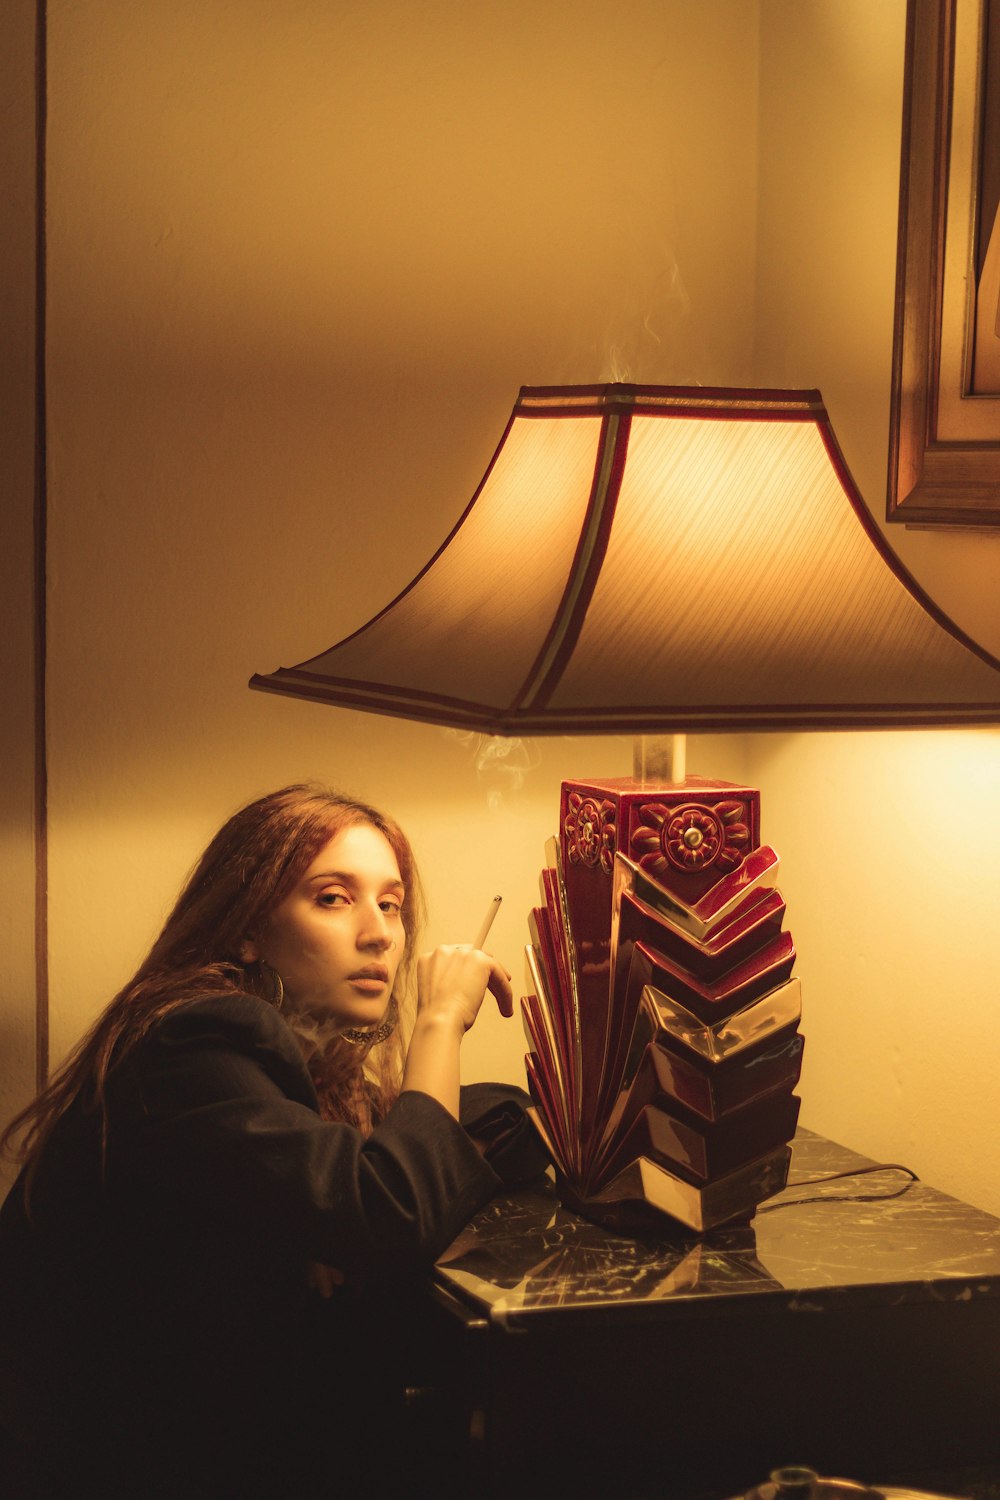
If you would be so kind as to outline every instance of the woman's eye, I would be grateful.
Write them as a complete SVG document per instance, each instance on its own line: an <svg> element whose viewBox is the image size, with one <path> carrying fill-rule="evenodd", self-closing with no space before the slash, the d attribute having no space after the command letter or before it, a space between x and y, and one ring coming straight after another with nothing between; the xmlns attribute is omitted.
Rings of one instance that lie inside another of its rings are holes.
<svg viewBox="0 0 1000 1500"><path fill-rule="evenodd" d="M348 904L348 898L343 892L333 891L326 891L321 893L317 898L318 904L324 907L330 908Z"/></svg>
<svg viewBox="0 0 1000 1500"><path fill-rule="evenodd" d="M385 898L379 903L383 912L389 915L398 916L401 914L402 904L400 901L390 898Z"/></svg>

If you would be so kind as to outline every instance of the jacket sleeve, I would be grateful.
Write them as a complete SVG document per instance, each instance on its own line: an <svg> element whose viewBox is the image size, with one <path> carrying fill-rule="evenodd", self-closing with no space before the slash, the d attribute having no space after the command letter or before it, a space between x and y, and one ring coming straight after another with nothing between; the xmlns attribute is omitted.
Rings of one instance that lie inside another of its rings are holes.
<svg viewBox="0 0 1000 1500"><path fill-rule="evenodd" d="M506 1186L512 1186L544 1173L549 1164L549 1156L526 1111L532 1100L523 1090L514 1086L496 1083L478 1083L461 1088L460 1109L461 1124L477 1143L486 1160Z"/></svg>
<svg viewBox="0 0 1000 1500"><path fill-rule="evenodd" d="M189 1003L168 1015L123 1063L114 1080L110 1112L109 1189L140 1193L154 1214L198 1214L208 1234L214 1224L226 1233L243 1230L291 1253L331 1264L346 1272L409 1269L431 1263L501 1183L465 1131L436 1100L417 1092L405 1092L367 1140L351 1126L321 1121L312 1086L292 1034L271 1007L252 996L230 996Z"/></svg>

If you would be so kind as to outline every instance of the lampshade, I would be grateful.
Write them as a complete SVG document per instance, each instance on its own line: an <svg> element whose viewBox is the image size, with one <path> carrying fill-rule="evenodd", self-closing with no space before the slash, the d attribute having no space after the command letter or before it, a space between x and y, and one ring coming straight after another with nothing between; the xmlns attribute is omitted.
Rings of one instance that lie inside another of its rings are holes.
<svg viewBox="0 0 1000 1500"><path fill-rule="evenodd" d="M359 709L505 735L559 733L907 726L1000 723L1000 663L963 634L929 599L884 542L847 469L818 392L613 385L523 389L479 490L440 549L396 599L353 635L299 665L252 677L252 687Z"/></svg>

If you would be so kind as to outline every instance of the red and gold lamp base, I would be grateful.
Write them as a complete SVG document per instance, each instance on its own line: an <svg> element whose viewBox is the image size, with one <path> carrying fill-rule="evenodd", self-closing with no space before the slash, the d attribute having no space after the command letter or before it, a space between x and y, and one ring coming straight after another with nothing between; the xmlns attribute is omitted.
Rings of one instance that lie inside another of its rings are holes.
<svg viewBox="0 0 1000 1500"><path fill-rule="evenodd" d="M759 1204L785 1186L799 1103L794 1091L801 1069L800 986L791 973L795 955L790 935L783 931L784 904L776 886L777 856L759 841L759 793L753 789L694 777L661 786L630 780L563 783L558 840L551 841L526 953L532 992L522 999L534 1120L552 1152L562 1199L576 1211L627 1233L669 1219L695 1234L751 1219Z"/></svg>

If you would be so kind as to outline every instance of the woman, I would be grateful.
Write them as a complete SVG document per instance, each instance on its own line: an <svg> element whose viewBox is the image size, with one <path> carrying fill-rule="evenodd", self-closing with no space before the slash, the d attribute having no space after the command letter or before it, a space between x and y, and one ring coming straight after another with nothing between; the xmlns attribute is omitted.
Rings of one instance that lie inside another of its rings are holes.
<svg viewBox="0 0 1000 1500"><path fill-rule="evenodd" d="M487 1085L459 1092L460 1045L489 990L505 1016L513 1013L509 973L493 959L470 946L441 948L417 961L416 1012L405 1056L396 1016L405 1010L421 899L410 846L396 824L369 807L316 787L294 786L256 801L229 820L206 850L148 957L38 1099L9 1125L5 1140L20 1138L24 1167L0 1214L0 1427L7 1435L8 1466L22 1465L24 1494L153 1497L290 1497L424 1493L391 1435L398 1429L406 1337L406 1280L426 1268L500 1185L544 1167L518 1091Z"/></svg>

